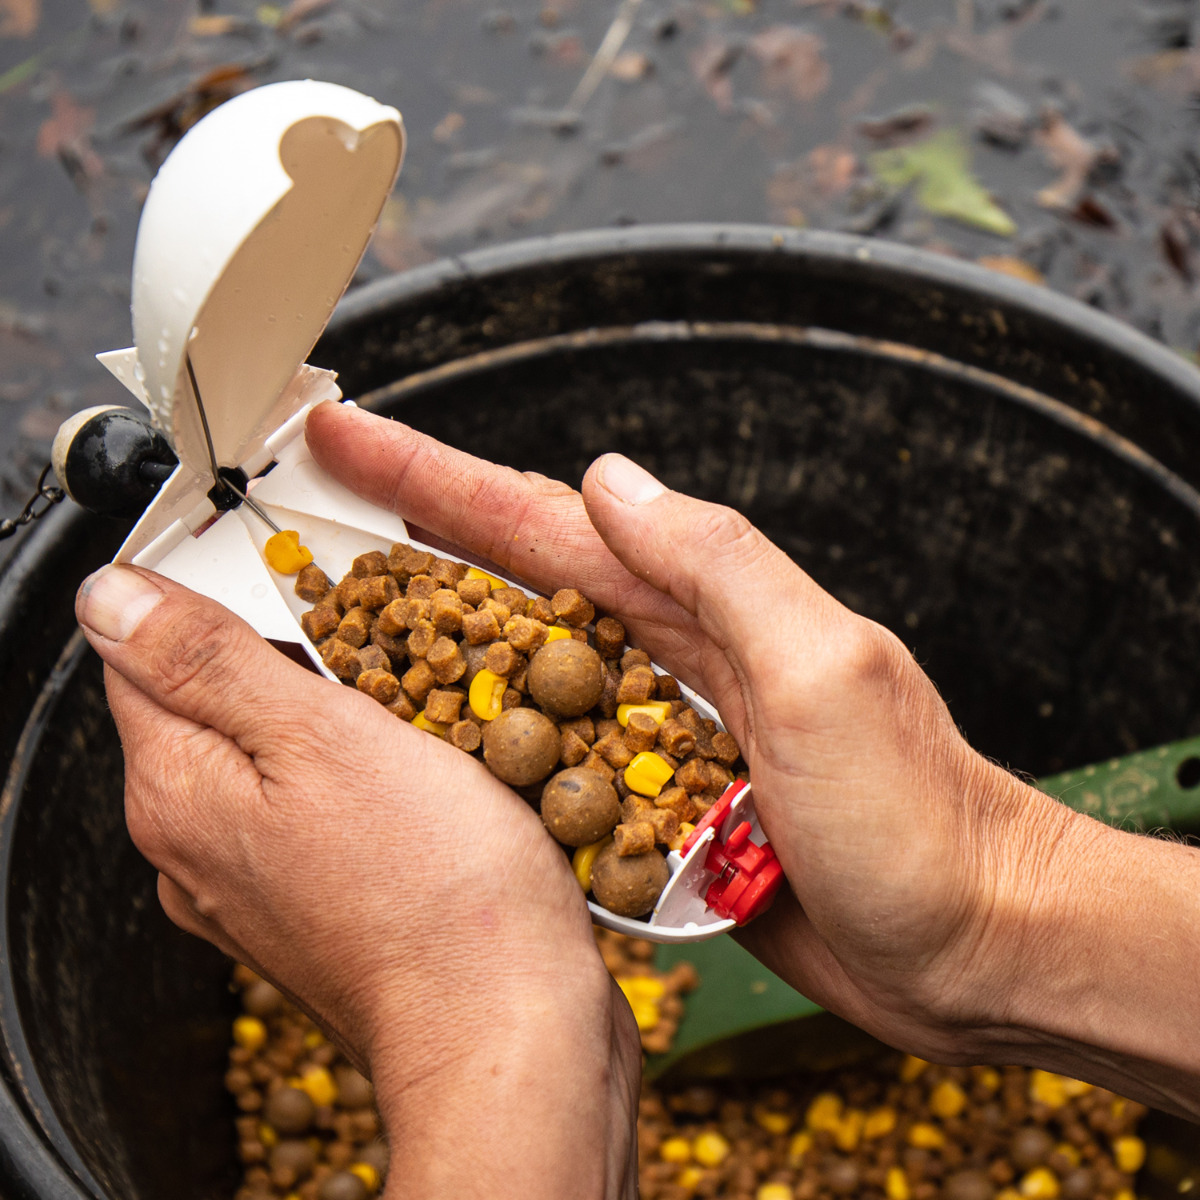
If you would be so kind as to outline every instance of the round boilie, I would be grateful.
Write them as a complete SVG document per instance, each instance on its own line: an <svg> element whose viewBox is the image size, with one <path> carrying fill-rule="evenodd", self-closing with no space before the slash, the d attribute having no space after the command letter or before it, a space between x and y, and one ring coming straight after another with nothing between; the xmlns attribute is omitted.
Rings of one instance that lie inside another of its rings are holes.
<svg viewBox="0 0 1200 1200"><path fill-rule="evenodd" d="M334 1172L325 1179L318 1190L318 1200L367 1200L369 1193L364 1181L353 1172L343 1170Z"/></svg>
<svg viewBox="0 0 1200 1200"><path fill-rule="evenodd" d="M652 911L670 877L669 869L663 857L656 849L640 855L622 857L617 854L614 846L610 845L597 856L592 871L592 892L596 902L616 915L631 917L641 917Z"/></svg>
<svg viewBox="0 0 1200 1200"><path fill-rule="evenodd" d="M482 737L485 762L496 777L517 788L540 782L551 772L558 761L561 749L560 735L554 723L542 713L530 708L515 708L503 712L484 726Z"/></svg>
<svg viewBox="0 0 1200 1200"><path fill-rule="evenodd" d="M943 1200L993 1200L997 1189L984 1171L976 1170L963 1170L950 1175L946 1180L942 1189Z"/></svg>
<svg viewBox="0 0 1200 1200"><path fill-rule="evenodd" d="M283 996L274 986L265 980L259 980L250 986L246 991L243 998L243 1005L248 1013L259 1018L272 1015L283 1007Z"/></svg>
<svg viewBox="0 0 1200 1200"><path fill-rule="evenodd" d="M1055 1143L1053 1138L1047 1130L1034 1126L1025 1126L1014 1134L1011 1145L1010 1156L1014 1165L1023 1171L1042 1165L1053 1151Z"/></svg>
<svg viewBox="0 0 1200 1200"><path fill-rule="evenodd" d="M305 1140L292 1138L279 1141L270 1151L269 1161L272 1171L290 1171L297 1177L303 1176L312 1169L316 1161L316 1155L311 1145Z"/></svg>
<svg viewBox="0 0 1200 1200"><path fill-rule="evenodd" d="M263 1113L266 1122L281 1134L298 1134L307 1130L315 1117L315 1107L312 1100L307 1093L295 1087L286 1086L269 1094L265 1101Z"/></svg>
<svg viewBox="0 0 1200 1200"><path fill-rule="evenodd" d="M558 772L546 784L541 796L541 816L548 830L555 839L568 846L577 847L591 844L611 833L620 819L621 814L619 798L613 786L598 773L588 768L577 766Z"/></svg>
<svg viewBox="0 0 1200 1200"><path fill-rule="evenodd" d="M595 649L583 642L572 639L558 639L543 646L531 659L528 670L528 685L531 696L545 711L561 718L571 718L583 715L599 701L603 689L605 673L602 660Z"/></svg>

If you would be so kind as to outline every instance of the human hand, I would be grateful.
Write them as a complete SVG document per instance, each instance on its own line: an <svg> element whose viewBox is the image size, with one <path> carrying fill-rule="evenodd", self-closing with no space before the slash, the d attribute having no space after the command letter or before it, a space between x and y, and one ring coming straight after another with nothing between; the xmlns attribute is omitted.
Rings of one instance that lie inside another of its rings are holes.
<svg viewBox="0 0 1200 1200"><path fill-rule="evenodd" d="M580 494L560 483L485 464L405 428L348 408L323 404L308 419L308 442L318 462L358 493L544 591L571 584L616 616L653 659L715 703L749 764L759 818L784 867L792 891L739 935L746 946L802 992L893 1045L939 1061L1017 1061L1068 1070L1185 1112L1170 1083L1156 1077L1154 1034L1130 1038L1123 1006L1155 995L1147 973L1131 979L1121 939L1139 936L1116 919L1111 879L1136 877L1143 895L1158 876L1144 839L1129 839L1067 809L976 754L964 741L934 687L896 637L837 603L737 513L669 491L626 459L607 455L590 468ZM1102 943L1111 947L1112 996L1099 1005L1093 954ZM1160 972L1153 983L1161 992L1179 981ZM1183 867L1196 875L1195 854Z"/></svg>
<svg viewBox="0 0 1200 1200"><path fill-rule="evenodd" d="M632 1195L629 1148L636 1115L640 1047L632 1016L601 965L579 883L533 811L479 762L399 720L371 699L291 663L223 607L137 567L106 567L84 583L76 611L90 643L104 659L109 700L126 755L126 816L132 838L159 872L159 896L170 919L259 971L306 1007L372 1076L383 1120L394 1136L388 1198L423 1188L426 1194L582 1195L584 1175L596 1195ZM587 1147L555 1137L562 1123L595 1132ZM560 1063L570 1060L576 1074L563 1081Z"/></svg>

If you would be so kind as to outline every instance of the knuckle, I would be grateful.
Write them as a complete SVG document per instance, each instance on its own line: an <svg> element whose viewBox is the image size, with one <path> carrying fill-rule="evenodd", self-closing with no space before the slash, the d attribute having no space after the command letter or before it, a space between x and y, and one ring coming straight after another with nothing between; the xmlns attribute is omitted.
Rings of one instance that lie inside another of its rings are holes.
<svg viewBox="0 0 1200 1200"><path fill-rule="evenodd" d="M692 533L696 540L696 544L703 547L709 554L723 558L736 556L740 559L749 554L756 557L761 549L758 544L762 539L758 531L744 515L730 507L705 503L701 505L695 516Z"/></svg>
<svg viewBox="0 0 1200 1200"><path fill-rule="evenodd" d="M847 627L840 640L837 671L843 682L857 690L894 693L902 690L912 658L901 641L882 625L864 618L857 618Z"/></svg>
<svg viewBox="0 0 1200 1200"><path fill-rule="evenodd" d="M152 651L150 664L159 689L166 696L174 696L187 691L199 681L206 679L225 658L236 637L236 632L228 613L206 610L189 612L171 623Z"/></svg>

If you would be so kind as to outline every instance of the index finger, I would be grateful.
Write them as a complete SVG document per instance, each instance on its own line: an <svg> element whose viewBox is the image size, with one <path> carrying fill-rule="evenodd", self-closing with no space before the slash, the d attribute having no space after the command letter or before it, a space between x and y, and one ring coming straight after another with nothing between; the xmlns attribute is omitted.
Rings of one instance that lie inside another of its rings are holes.
<svg viewBox="0 0 1200 1200"><path fill-rule="evenodd" d="M563 586L577 587L602 609L621 614L623 620L676 626L685 615L669 598L629 573L600 538L588 517L579 493L564 483L493 464L450 447L399 422L388 420L354 407L328 402L315 407L307 419L306 437L315 461L343 484L372 503L388 509L468 552L480 555L537 589L549 593Z"/></svg>

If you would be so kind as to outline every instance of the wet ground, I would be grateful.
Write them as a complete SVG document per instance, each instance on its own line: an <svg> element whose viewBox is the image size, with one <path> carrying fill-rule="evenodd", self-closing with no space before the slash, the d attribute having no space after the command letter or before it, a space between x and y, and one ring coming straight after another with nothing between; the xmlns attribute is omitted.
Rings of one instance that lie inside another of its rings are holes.
<svg viewBox="0 0 1200 1200"><path fill-rule="evenodd" d="M1200 143L1200 6L1192 0L709 0L517 0L493 9L465 0L293 0L292 4L236 0L0 0L0 516L21 508L63 416L88 404L122 401L123 394L91 356L129 342L129 273L140 203L156 167L180 134L206 110L238 90L278 79L316 77L348 84L402 109L410 136L408 162L360 273L361 281L475 246L534 234L634 222L719 219L839 229L931 247L1039 281L1128 320L1191 357L1200 345Z"/></svg>

